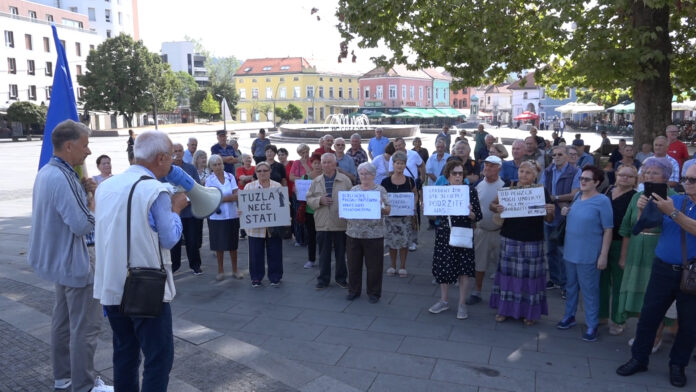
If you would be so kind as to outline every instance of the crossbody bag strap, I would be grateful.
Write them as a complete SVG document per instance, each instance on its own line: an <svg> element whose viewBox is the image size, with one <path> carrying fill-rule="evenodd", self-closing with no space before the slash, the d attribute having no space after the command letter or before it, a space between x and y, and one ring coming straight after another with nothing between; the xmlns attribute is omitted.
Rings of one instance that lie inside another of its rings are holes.
<svg viewBox="0 0 696 392"><path fill-rule="evenodd" d="M681 243L682 263L684 267L688 267L687 260L687 256L686 237L685 230L680 226ZM687 201L686 196L685 197L682 203L682 205L681 212L685 214Z"/></svg>
<svg viewBox="0 0 696 392"><path fill-rule="evenodd" d="M131 234L131 209L132 199L134 192L135 188L140 181L152 179L154 178L147 176L141 176L133 185L130 191L127 204L127 267L130 271L130 258L131 240L130 242ZM163 263L161 251L161 246L160 249L160 264L163 269Z"/></svg>

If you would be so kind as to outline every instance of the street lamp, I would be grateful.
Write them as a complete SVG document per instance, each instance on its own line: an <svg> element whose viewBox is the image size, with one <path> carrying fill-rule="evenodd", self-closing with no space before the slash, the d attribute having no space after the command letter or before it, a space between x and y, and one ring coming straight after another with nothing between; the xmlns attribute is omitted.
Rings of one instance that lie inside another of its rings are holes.
<svg viewBox="0 0 696 392"><path fill-rule="evenodd" d="M154 107L154 116L155 126L155 130L158 130L158 118L157 103L157 99L154 93L153 93L149 91L145 91L145 92L153 97Z"/></svg>
<svg viewBox="0 0 696 392"><path fill-rule="evenodd" d="M217 97L221 99L221 110L223 118L223 130L226 131L226 113L225 111L227 110L226 106L228 105L223 105L223 103L227 103L224 101L224 97L219 94L215 94Z"/></svg>

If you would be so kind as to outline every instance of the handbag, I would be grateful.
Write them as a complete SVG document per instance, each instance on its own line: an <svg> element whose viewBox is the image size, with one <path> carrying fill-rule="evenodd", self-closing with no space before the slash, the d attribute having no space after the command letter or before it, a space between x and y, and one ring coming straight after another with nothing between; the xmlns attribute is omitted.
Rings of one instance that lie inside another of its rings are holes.
<svg viewBox="0 0 696 392"><path fill-rule="evenodd" d="M682 262L682 273L680 285L680 290L686 294L696 295L696 259L687 260L686 237L685 232L683 228L680 228L681 238ZM683 202L681 211L684 213L686 208L686 196Z"/></svg>
<svg viewBox="0 0 696 392"><path fill-rule="evenodd" d="M450 228L449 245L453 247L467 248L472 249L473 247L473 229L465 227L456 227L452 226L451 218L448 215L448 220Z"/></svg>
<svg viewBox="0 0 696 392"><path fill-rule="evenodd" d="M296 221L301 224L307 223L306 222L306 202L299 202L296 214Z"/></svg>
<svg viewBox="0 0 696 392"><path fill-rule="evenodd" d="M162 310L162 304L164 297L167 274L163 264L161 247L159 247L160 268L135 267L131 267L130 260L130 254L131 244L130 240L131 224L131 206L133 193L136 186L140 181L153 178L146 176L142 176L133 186L129 195L127 207L127 265L128 271L124 287L120 308L120 312L126 316L146 318L155 318L159 316Z"/></svg>
<svg viewBox="0 0 696 392"><path fill-rule="evenodd" d="M559 225L553 227L549 234L549 240L554 242L558 244L558 246L564 246L564 242L566 231L566 225L567 217L563 217ZM572 203L576 201L580 196L582 192L577 192L570 204L572 207Z"/></svg>

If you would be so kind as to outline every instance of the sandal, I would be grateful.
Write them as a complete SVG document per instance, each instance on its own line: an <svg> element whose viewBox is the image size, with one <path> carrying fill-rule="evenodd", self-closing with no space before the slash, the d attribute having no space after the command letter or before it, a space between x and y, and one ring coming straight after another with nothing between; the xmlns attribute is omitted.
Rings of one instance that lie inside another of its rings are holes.
<svg viewBox="0 0 696 392"><path fill-rule="evenodd" d="M408 277L408 273L406 269L399 269L398 271L399 277L403 278Z"/></svg>
<svg viewBox="0 0 696 392"><path fill-rule="evenodd" d="M499 323L502 322L504 322L507 318L506 316L498 314L498 315L495 316L495 321Z"/></svg>
<svg viewBox="0 0 696 392"><path fill-rule="evenodd" d="M537 322L534 320L530 320L525 318L524 320L523 318L523 322L525 326L532 326Z"/></svg>
<svg viewBox="0 0 696 392"><path fill-rule="evenodd" d="M396 272L395 268L391 267L389 267L386 272L387 275L390 276L394 276Z"/></svg>

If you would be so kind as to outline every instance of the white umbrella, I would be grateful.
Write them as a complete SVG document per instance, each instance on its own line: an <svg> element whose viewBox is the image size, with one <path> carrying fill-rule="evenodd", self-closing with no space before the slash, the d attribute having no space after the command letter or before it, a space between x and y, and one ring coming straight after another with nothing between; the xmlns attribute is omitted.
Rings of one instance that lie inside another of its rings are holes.
<svg viewBox="0 0 696 392"><path fill-rule="evenodd" d="M672 102L672 110L675 111L687 111L692 110L690 111L696 110L696 101L685 101L683 102Z"/></svg>
<svg viewBox="0 0 696 392"><path fill-rule="evenodd" d="M571 112L574 114L581 113L597 113L602 112L606 109L603 106L592 103L579 103L573 107Z"/></svg>

